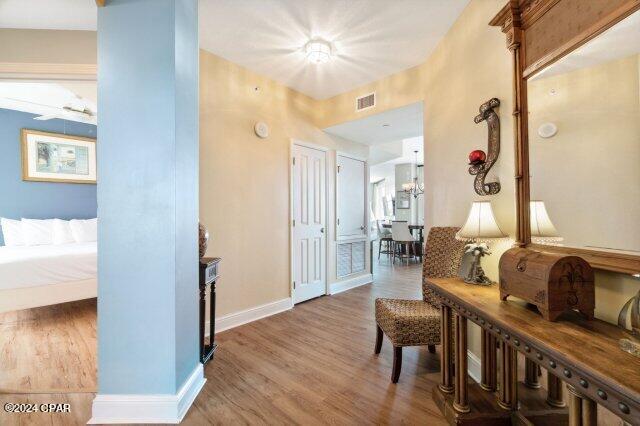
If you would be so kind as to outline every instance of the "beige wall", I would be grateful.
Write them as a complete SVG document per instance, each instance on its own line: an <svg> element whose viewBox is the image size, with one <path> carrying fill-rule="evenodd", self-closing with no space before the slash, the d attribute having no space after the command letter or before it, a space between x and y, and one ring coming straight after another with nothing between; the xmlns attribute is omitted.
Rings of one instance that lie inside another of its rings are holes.
<svg viewBox="0 0 640 426"><path fill-rule="evenodd" d="M0 79L14 80L45 81L56 81L66 86L77 94L95 102L97 95L96 83L97 75L97 33L93 31L45 30L7 29L0 29Z"/></svg>
<svg viewBox="0 0 640 426"><path fill-rule="evenodd" d="M0 63L34 63L57 64L97 64L97 33L93 31L41 30L5 29L0 29Z"/></svg>
<svg viewBox="0 0 640 426"><path fill-rule="evenodd" d="M390 109L411 104L424 99L423 80L424 64L393 75L351 91L350 91L321 102L323 106L319 115L319 126L323 128L368 116ZM361 112L355 112L355 98L376 91L376 106Z"/></svg>
<svg viewBox="0 0 640 426"><path fill-rule="evenodd" d="M221 316L290 297L289 210L289 162L291 139L296 139L367 158L369 147L325 134L315 125L318 108L317 101L205 51L200 52L200 219L211 231L211 241L208 254L222 257L222 278L218 291L217 315ZM270 126L271 134L267 139L260 139L254 134L253 127L256 121L264 121ZM330 213L327 227L330 247L328 263L334 258L334 218ZM329 282L335 280L335 269L330 266ZM328 173L328 187L335 185L333 175ZM328 163L330 170L336 158L330 153ZM329 212L333 210L333 198L328 198Z"/></svg>
<svg viewBox="0 0 640 426"><path fill-rule="evenodd" d="M504 0L472 0L429 58L424 64L323 102L322 127L329 126L424 99L425 195L425 226L442 225L461 225L465 221L471 201L481 198L473 192L472 178L467 172L466 156L473 149L487 149L487 132L485 122L477 125L472 121L480 104L492 97L500 98L499 114L501 122L501 155L492 171L502 184L502 191L491 199L497 219L503 231L514 237L515 231L514 147L512 112L512 80L511 59L504 36L497 28L489 27L488 22L504 5ZM639 282L628 276L612 273L596 272L596 317L615 322L619 310L624 303L640 286ZM483 261L485 270L492 279L497 279L499 256L510 246L509 242L492 244L493 255ZM377 107L360 114L353 112L354 98L373 91L377 92L378 102ZM479 354L479 331L475 326L470 328L470 348Z"/></svg>

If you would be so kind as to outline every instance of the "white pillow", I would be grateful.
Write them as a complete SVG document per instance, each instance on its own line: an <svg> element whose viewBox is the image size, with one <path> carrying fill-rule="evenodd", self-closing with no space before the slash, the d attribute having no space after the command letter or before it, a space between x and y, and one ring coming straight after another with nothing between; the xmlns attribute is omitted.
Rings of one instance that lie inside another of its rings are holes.
<svg viewBox="0 0 640 426"><path fill-rule="evenodd" d="M90 242L97 241L97 219L81 220L72 219L69 223L74 240L79 243Z"/></svg>
<svg viewBox="0 0 640 426"><path fill-rule="evenodd" d="M48 245L53 244L53 219L40 220L23 218L21 219L25 245L29 246L42 245Z"/></svg>
<svg viewBox="0 0 640 426"><path fill-rule="evenodd" d="M75 242L71 229L69 221L58 219L53 219L53 244L56 245L66 244Z"/></svg>
<svg viewBox="0 0 640 426"><path fill-rule="evenodd" d="M23 234L22 225L21 221L17 220L13 220L4 218L0 218L0 226L1 226L4 239L5 246L23 246L25 243Z"/></svg>

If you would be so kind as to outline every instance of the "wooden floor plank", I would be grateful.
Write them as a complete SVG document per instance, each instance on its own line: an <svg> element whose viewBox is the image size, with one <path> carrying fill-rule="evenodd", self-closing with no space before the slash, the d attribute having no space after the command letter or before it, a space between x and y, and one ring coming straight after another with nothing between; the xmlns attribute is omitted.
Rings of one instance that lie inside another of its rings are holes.
<svg viewBox="0 0 640 426"><path fill-rule="evenodd" d="M0 314L0 359L2 367L0 371L0 393L72 393L95 392L97 388L96 355L97 350L96 329L96 299L87 300Z"/></svg>

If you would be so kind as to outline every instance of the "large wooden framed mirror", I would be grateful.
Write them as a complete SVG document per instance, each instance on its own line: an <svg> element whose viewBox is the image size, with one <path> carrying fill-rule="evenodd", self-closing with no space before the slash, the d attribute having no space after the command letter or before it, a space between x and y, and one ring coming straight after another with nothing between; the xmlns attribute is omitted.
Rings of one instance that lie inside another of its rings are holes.
<svg viewBox="0 0 640 426"><path fill-rule="evenodd" d="M517 245L581 256L595 268L635 275L640 274L640 0L511 0L489 24L500 27L507 37L507 46L513 53L516 157Z"/></svg>

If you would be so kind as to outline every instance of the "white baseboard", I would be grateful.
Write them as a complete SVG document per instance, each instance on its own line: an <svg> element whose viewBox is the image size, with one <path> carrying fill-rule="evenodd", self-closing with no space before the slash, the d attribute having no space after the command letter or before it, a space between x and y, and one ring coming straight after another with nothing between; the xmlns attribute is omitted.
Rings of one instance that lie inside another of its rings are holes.
<svg viewBox="0 0 640 426"><path fill-rule="evenodd" d="M282 312L291 309L293 306L292 297L287 298L261 305L241 311L216 318L216 333L220 332ZM209 336L209 321L206 321L205 328L205 335Z"/></svg>
<svg viewBox="0 0 640 426"><path fill-rule="evenodd" d="M206 381L203 371L203 365L199 363L177 394L161 394L153 395L137 394L131 395L97 394L92 404L92 417L87 424L151 423L176 424L181 422Z"/></svg>
<svg viewBox="0 0 640 426"><path fill-rule="evenodd" d="M330 284L330 289L329 294L333 295L364 285L369 284L373 282L373 274L366 274L359 276L353 278L338 282Z"/></svg>
<svg viewBox="0 0 640 426"><path fill-rule="evenodd" d="M467 351L468 359L468 373L477 383L481 383L481 360L472 352L469 350Z"/></svg>

